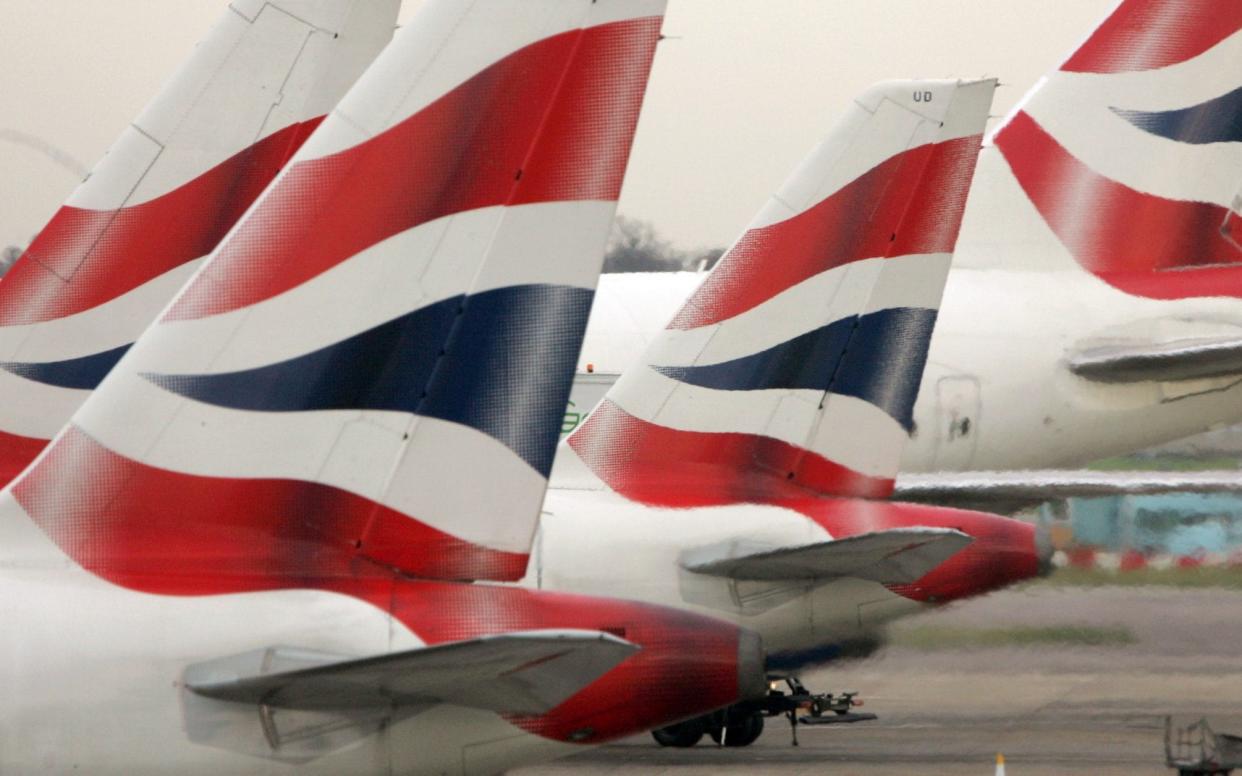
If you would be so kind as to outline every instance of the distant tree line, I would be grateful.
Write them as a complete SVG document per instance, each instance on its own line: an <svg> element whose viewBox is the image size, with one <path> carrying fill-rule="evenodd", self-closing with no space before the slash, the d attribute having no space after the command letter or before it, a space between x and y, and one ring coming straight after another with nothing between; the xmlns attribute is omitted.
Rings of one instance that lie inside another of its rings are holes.
<svg viewBox="0 0 1242 776"><path fill-rule="evenodd" d="M660 236L650 222L618 215L609 239L604 266L605 273L693 271L712 268L724 253L723 248L715 248L686 251L675 248L669 241Z"/></svg>
<svg viewBox="0 0 1242 776"><path fill-rule="evenodd" d="M0 277L4 276L23 253L23 249L17 246L11 245L4 248L0 253Z"/></svg>
<svg viewBox="0 0 1242 776"><path fill-rule="evenodd" d="M723 248L688 250L678 249L660 235L649 222L624 216L618 216L609 239L604 267L604 273L697 271L711 269L725 252ZM0 278L6 273L22 254L23 249L12 244L0 251Z"/></svg>

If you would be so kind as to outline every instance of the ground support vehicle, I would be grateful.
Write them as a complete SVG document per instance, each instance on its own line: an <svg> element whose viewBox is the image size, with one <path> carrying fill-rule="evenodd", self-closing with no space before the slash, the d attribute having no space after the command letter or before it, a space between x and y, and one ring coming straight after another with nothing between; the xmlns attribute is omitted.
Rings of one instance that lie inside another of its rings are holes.
<svg viewBox="0 0 1242 776"><path fill-rule="evenodd" d="M784 716L790 721L792 745L798 746L797 729L799 725L815 726L833 724L844 724L875 720L878 715L852 711L863 704L855 692L814 694L810 692L795 676L785 680L788 691L778 689L775 682L765 699L744 702L710 714L653 731L652 736L661 746L684 748L693 747L706 735L719 746L744 747L754 743L763 732L766 718Z"/></svg>
<svg viewBox="0 0 1242 776"><path fill-rule="evenodd" d="M1171 717L1166 717L1165 743L1166 765L1178 771L1179 776L1227 776L1236 768L1242 768L1242 737L1215 733L1205 718L1183 728L1174 726Z"/></svg>

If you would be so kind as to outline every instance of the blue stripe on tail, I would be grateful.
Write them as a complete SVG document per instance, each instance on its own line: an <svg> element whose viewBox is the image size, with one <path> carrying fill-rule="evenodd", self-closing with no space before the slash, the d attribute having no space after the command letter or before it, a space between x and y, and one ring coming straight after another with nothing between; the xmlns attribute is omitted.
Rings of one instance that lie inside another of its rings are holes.
<svg viewBox="0 0 1242 776"><path fill-rule="evenodd" d="M31 363L14 362L0 363L0 367L11 373L29 380L60 388L84 390L94 390L132 346L127 344L108 351L79 358L55 362Z"/></svg>
<svg viewBox="0 0 1242 776"><path fill-rule="evenodd" d="M729 391L748 391L770 389L799 389L827 391L858 319L849 317L802 335L764 351L734 360L710 365L681 367L653 367L656 371L671 379L706 388Z"/></svg>
<svg viewBox="0 0 1242 776"><path fill-rule="evenodd" d="M1242 141L1242 87L1223 96L1192 107L1173 111L1151 112L1113 108L1112 111L1143 131L1175 141L1192 144L1202 144Z"/></svg>
<svg viewBox="0 0 1242 776"><path fill-rule="evenodd" d="M893 308L863 317L830 389L834 393L853 396L875 405L891 416L909 433L913 428L913 410L929 352L930 344L938 311L921 308Z"/></svg>
<svg viewBox="0 0 1242 776"><path fill-rule="evenodd" d="M146 379L170 391L198 401L232 409L268 412L297 412L350 409L400 411L473 427L505 444L544 476L549 475L571 380L593 297L591 290L564 286L528 285L455 297L420 309L326 348L283 362L244 371L211 375L143 375Z"/></svg>
<svg viewBox="0 0 1242 776"><path fill-rule="evenodd" d="M853 396L873 404L888 413L908 431L912 429L914 405L937 315L936 311L922 308L891 308L859 317L848 317L753 355L717 364L682 367L652 367L671 379L714 390L745 391L776 389L821 391Z"/></svg>

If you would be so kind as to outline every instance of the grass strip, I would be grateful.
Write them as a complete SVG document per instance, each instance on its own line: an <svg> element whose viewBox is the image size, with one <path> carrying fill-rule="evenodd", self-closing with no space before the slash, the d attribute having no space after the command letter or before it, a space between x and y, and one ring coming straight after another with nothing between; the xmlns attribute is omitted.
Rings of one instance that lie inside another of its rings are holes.
<svg viewBox="0 0 1242 776"><path fill-rule="evenodd" d="M936 651L985 648L1058 646L1103 647L1123 646L1136 643L1137 639L1130 629L1119 626L1089 626L1069 624L1065 625L977 628L931 625L896 628L890 634L889 642L891 646L923 651Z"/></svg>
<svg viewBox="0 0 1242 776"><path fill-rule="evenodd" d="M1218 588L1242 591L1242 568L1218 566L1194 568L1140 569L1123 571L1062 567L1049 577L1026 583L1030 586L1080 587L1141 587L1148 586L1182 588Z"/></svg>

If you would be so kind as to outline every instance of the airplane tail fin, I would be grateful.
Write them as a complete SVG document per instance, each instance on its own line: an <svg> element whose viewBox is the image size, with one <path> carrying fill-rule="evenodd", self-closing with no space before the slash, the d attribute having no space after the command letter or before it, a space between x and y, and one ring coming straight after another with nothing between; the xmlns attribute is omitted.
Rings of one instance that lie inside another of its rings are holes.
<svg viewBox="0 0 1242 776"><path fill-rule="evenodd" d="M1125 0L1058 69L1045 77L994 134L994 146L984 151L963 244L962 263L983 266L999 262L1031 269L1084 269L1126 294L1158 299L1242 295L1242 75L1242 4L1233 0Z"/></svg>
<svg viewBox="0 0 1242 776"><path fill-rule="evenodd" d="M0 405L0 485L8 482L31 462L252 203L393 35L399 0L248 0L231 4L215 27L36 238L0 285Z"/></svg>
<svg viewBox="0 0 1242 776"><path fill-rule="evenodd" d="M888 496L912 422L912 409L996 82L897 81L876 86L859 98L845 119L793 174L647 351L640 366L627 371L566 444L594 475L626 497L654 504L688 506L760 499L793 492L876 497Z"/></svg>
<svg viewBox="0 0 1242 776"><path fill-rule="evenodd" d="M206 593L301 585L303 580L399 572L423 578L515 580L525 569L576 361L662 23L665 0L475 0L431 0L383 53L195 276L75 416L71 426L13 488L29 515L76 561L121 584L172 593Z"/></svg>

